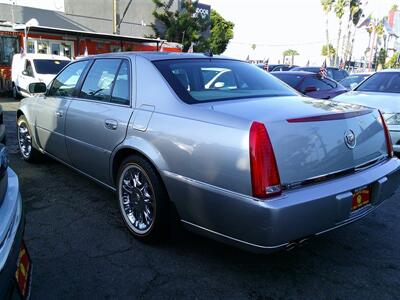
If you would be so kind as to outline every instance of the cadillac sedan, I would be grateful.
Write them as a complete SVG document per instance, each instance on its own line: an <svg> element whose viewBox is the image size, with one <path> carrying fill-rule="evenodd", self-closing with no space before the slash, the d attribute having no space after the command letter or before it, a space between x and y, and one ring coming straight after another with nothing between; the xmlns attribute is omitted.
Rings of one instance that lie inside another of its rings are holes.
<svg viewBox="0 0 400 300"><path fill-rule="evenodd" d="M240 61L200 54L142 53L115 53L88 57L71 63L59 73L47 90L43 83L31 84L30 91L38 96L23 100L17 114L18 138L21 155L25 161L36 161L43 154L49 155L103 185L115 191L123 221L134 236L145 241L156 241L162 238L168 226L169 209L175 207L180 219L187 228L210 237L251 250L265 252L291 247L309 238L360 219L375 209L396 190L400 177L400 161L394 157L387 128L379 111L357 105L318 100L303 97L276 78L253 65ZM220 76L210 85L210 70L218 70Z"/></svg>

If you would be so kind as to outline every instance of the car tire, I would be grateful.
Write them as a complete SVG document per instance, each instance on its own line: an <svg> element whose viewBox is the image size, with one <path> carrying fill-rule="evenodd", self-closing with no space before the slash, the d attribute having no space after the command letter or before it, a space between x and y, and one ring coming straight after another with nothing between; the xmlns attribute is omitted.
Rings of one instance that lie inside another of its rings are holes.
<svg viewBox="0 0 400 300"><path fill-rule="evenodd" d="M31 162L39 162L43 156L38 150L34 148L32 140L32 136L30 128L25 116L21 115L17 121L17 138L19 150L22 157L24 161Z"/></svg>
<svg viewBox="0 0 400 300"><path fill-rule="evenodd" d="M20 93L18 91L15 84L13 84L12 89L12 95L15 100L20 100L22 98Z"/></svg>
<svg viewBox="0 0 400 300"><path fill-rule="evenodd" d="M131 233L138 239L144 242L155 243L159 242L167 236L168 224L168 205L169 199L165 188L162 181L154 167L147 160L140 156L136 155L129 155L122 163L119 169L117 180L117 194L120 211L123 221Z"/></svg>

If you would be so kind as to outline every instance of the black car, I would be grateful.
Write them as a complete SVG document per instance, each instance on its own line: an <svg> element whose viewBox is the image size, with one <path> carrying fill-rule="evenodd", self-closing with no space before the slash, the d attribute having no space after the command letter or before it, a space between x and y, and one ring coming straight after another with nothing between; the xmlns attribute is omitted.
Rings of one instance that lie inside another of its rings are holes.
<svg viewBox="0 0 400 300"><path fill-rule="evenodd" d="M334 67L327 67L327 72L328 76L338 82L349 76L349 73L345 70ZM319 73L320 71L320 67L294 67L296 68L292 68L291 71L302 71L315 73Z"/></svg>
<svg viewBox="0 0 400 300"><path fill-rule="evenodd" d="M333 79L321 77L319 74L301 71L289 71L285 72L272 72L271 74L283 81L287 84L301 93L305 95L313 98L322 99L330 99L347 91L347 89L339 83L333 80Z"/></svg>

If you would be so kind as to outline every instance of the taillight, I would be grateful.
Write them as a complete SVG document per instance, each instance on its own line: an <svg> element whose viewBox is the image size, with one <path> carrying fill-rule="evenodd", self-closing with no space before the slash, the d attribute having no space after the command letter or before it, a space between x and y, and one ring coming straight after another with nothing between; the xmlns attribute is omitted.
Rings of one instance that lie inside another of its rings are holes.
<svg viewBox="0 0 400 300"><path fill-rule="evenodd" d="M270 139L264 124L257 122L253 122L250 129L250 136L249 141L250 145L250 157L251 175L253 196L259 198L264 198L274 196L281 194L281 186L279 174L274 153Z"/></svg>
<svg viewBox="0 0 400 300"><path fill-rule="evenodd" d="M383 127L384 129L386 140L387 150L389 158L394 156L394 154L391 137L385 120L381 111L379 111L382 122Z"/></svg>

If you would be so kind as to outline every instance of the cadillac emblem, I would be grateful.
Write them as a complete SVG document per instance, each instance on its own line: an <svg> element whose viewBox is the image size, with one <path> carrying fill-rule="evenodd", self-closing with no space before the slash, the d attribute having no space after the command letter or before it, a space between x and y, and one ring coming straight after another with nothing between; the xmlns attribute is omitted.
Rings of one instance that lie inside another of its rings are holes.
<svg viewBox="0 0 400 300"><path fill-rule="evenodd" d="M344 138L345 143L348 148L353 149L355 148L356 144L356 137L355 133L351 130L347 130L345 133Z"/></svg>

